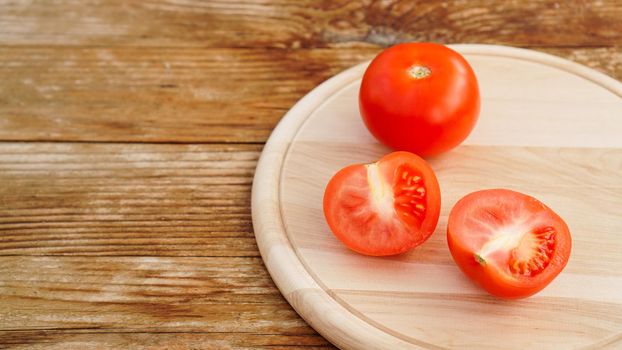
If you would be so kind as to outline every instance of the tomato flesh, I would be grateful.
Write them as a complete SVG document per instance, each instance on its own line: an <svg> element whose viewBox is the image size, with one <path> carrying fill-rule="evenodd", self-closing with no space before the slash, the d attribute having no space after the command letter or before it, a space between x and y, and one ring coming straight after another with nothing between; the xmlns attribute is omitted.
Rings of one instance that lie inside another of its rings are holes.
<svg viewBox="0 0 622 350"><path fill-rule="evenodd" d="M567 225L555 212L535 198L514 191L502 189L493 189L474 192L459 200L450 213L448 222L447 233L448 244L453 258L464 273L489 293L502 298L523 298L534 294L546 287L565 267L570 256L571 238Z"/></svg>
<svg viewBox="0 0 622 350"><path fill-rule="evenodd" d="M350 165L337 172L327 185L324 196L323 208L328 225L335 236L352 250L366 255L381 256L399 254L409 250L424 242L433 232L437 224L440 211L440 191L437 180L432 170L424 160L414 154L406 152L394 152L384 157L375 163Z"/></svg>

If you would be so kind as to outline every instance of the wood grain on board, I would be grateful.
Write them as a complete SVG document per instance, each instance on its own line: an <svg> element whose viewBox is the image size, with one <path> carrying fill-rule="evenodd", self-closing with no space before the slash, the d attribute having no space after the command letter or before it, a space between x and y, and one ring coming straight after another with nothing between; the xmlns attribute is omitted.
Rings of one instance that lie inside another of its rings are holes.
<svg viewBox="0 0 622 350"><path fill-rule="evenodd" d="M348 250L332 235L324 219L322 204L323 188L336 171L350 164L371 162L390 151L371 137L360 120L357 106L358 80L365 70L363 65L350 69L304 98L289 114L264 149L253 190L253 220L259 248L276 283L296 310L327 338L343 348L365 349L364 344L392 344L386 348L496 349L500 343L506 349L598 348L610 344L620 346L622 339L622 265L620 232L622 228L622 122L622 84L578 65L532 51L476 45L455 47L470 61L479 81L483 107L475 130L459 148L427 160L437 175L442 193L440 220L431 238L411 252L393 257L367 257ZM534 196L552 208L567 222L572 234L572 257L563 272L545 289L528 299L509 302L495 299L466 279L450 256L445 237L449 211L463 195L486 188L508 188ZM273 205L257 206L266 201Z"/></svg>
<svg viewBox="0 0 622 350"><path fill-rule="evenodd" d="M265 141L280 118L296 101L318 84L348 67L374 57L379 48L359 48L295 50L182 48L139 48L5 47L0 50L0 74L3 78L0 88L0 140L25 141L207 142L248 143ZM622 50L618 48L547 48L546 51L568 58L595 68L618 79L622 79Z"/></svg>

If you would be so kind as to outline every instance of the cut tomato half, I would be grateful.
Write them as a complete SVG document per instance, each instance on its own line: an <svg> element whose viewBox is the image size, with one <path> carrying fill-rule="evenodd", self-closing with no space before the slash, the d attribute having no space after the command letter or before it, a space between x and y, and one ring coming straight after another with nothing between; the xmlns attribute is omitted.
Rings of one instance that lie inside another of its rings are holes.
<svg viewBox="0 0 622 350"><path fill-rule="evenodd" d="M427 163L420 157L408 152L394 152L371 164L357 164L346 167L336 173L326 186L323 204L324 212L328 225L336 237L352 250L366 255L381 256L399 254L407 251L421 244L433 233L438 221L440 210L440 190L435 174Z"/></svg>
<svg viewBox="0 0 622 350"><path fill-rule="evenodd" d="M503 189L494 189L474 192L459 200L451 211L448 219L447 236L449 248L456 263L467 276L491 294L503 298L523 298L534 294L546 287L562 270L567 264L571 249L571 236L567 225L554 211L533 197L514 191Z"/></svg>

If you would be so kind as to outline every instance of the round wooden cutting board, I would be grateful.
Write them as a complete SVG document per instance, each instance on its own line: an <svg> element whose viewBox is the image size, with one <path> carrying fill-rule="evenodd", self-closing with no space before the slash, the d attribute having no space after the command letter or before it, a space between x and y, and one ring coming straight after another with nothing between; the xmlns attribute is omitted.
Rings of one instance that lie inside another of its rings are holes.
<svg viewBox="0 0 622 350"><path fill-rule="evenodd" d="M359 115L357 93L366 64L358 65L326 81L302 99L287 113L266 144L255 174L252 198L253 224L258 245L267 268L284 297L308 323L337 346L346 349L391 349L414 348L449 349L578 349L622 348L622 84L596 71L556 57L532 51L506 47L482 45L454 45L473 66L480 83L483 107L475 130L459 148L429 160L438 177L442 193L442 210L437 230L428 241L409 253L389 258L368 257L351 252L332 236L321 209L324 186L335 172L348 164L373 161L391 151L377 143L365 128ZM519 301L499 301L472 284L457 268L448 251L445 234L448 212L459 198L477 189L509 188L537 197L563 217L571 229L574 247L567 267L548 287L535 296Z"/></svg>

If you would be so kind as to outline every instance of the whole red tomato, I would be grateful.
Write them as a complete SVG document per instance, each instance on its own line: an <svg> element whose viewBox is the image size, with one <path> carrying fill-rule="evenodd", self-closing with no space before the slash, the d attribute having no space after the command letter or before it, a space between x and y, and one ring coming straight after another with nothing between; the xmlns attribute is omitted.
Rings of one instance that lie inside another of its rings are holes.
<svg viewBox="0 0 622 350"><path fill-rule="evenodd" d="M364 75L359 93L360 112L368 129L380 142L394 149L408 151L424 156L434 155L447 151L460 144L469 134L476 123L480 108L480 95L476 77L468 62L458 53L442 45L431 43L404 43L389 48L383 51L371 62Z"/></svg>

